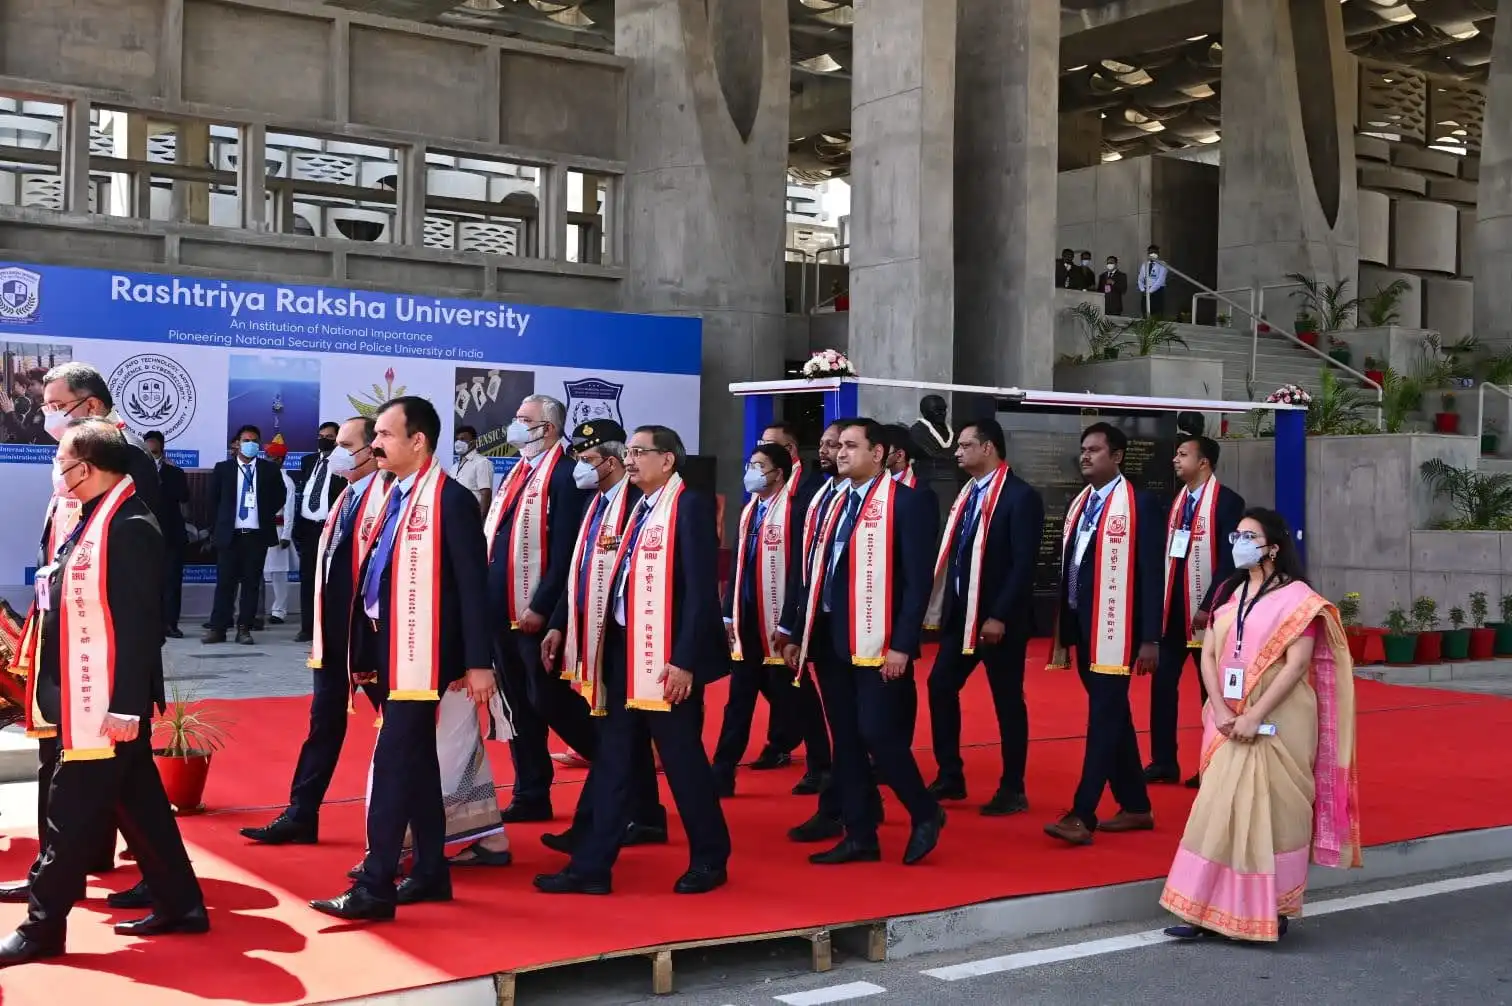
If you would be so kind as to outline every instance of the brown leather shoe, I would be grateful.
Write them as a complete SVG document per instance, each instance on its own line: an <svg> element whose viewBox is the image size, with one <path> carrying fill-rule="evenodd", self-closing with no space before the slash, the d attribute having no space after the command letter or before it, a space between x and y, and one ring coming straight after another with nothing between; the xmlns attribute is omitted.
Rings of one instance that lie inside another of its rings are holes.
<svg viewBox="0 0 1512 1006"><path fill-rule="evenodd" d="M1116 833L1138 831L1149 831L1154 829L1154 819L1151 812L1135 813L1120 810L1118 814L1106 821L1099 824L1099 830L1111 833Z"/></svg>
<svg viewBox="0 0 1512 1006"><path fill-rule="evenodd" d="M1084 846L1092 844L1094 835L1081 819L1074 814L1068 813L1058 821L1044 826L1044 830L1047 835L1061 840L1073 845Z"/></svg>

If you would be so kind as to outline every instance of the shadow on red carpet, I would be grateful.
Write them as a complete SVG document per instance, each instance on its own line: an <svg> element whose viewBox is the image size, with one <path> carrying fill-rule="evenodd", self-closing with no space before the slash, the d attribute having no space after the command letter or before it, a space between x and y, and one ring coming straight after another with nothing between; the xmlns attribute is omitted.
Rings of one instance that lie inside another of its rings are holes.
<svg viewBox="0 0 1512 1006"><path fill-rule="evenodd" d="M395 923L369 927L343 925L307 909L308 899L339 894L364 845L361 795L374 734L371 710L359 706L322 821L320 846L273 849L250 846L237 829L264 822L282 806L308 714L304 698L224 702L234 741L214 764L205 815L180 819L211 908L210 936L131 940L115 937L106 923L128 916L90 899L71 916L69 955L55 963L10 969L0 979L4 1006L106 1001L115 1006L171 1006L204 1001L279 1004L350 998L636 947L896 916L1004 898L1162 877L1178 842L1193 793L1170 785L1151 789L1158 825L1153 833L1100 836L1092 849L1064 848L1042 835L1041 826L1064 811L1080 772L1085 701L1075 675L1043 670L1043 647L1032 655L1026 686L1032 725L1027 815L989 820L976 811L996 787L1000 764L990 695L979 673L963 693L965 757L971 800L951 806L940 849L918 868L899 865L908 825L899 804L888 795L882 863L825 869L807 864L810 847L789 843L784 832L810 814L815 801L788 795L802 766L771 772L740 771L736 797L724 803L735 843L728 887L704 897L674 897L670 886L686 865L686 848L675 822L670 846L633 848L621 857L611 898L549 897L532 891L531 878L566 862L538 842L542 831L564 828L585 773L559 769L555 825L513 826L514 867L455 870L456 903L402 908ZM1365 842L1375 844L1512 823L1512 809L1481 794L1512 791L1512 770L1497 740L1512 730L1512 702L1489 697L1360 682L1358 686L1361 781ZM35 839L14 835L0 855L0 876L20 876L35 853ZM1195 682L1183 696L1183 768L1194 770L1198 732ZM926 696L921 682L919 757L926 777L932 776ZM91 883L91 899L136 881L129 866ZM706 735L712 747L725 692L722 685L710 691ZM491 744L492 765L501 786L510 780L508 749ZM1134 682L1136 723L1148 724L1148 683ZM25 908L0 905L0 928L19 923ZM754 738L765 731L759 709Z"/></svg>

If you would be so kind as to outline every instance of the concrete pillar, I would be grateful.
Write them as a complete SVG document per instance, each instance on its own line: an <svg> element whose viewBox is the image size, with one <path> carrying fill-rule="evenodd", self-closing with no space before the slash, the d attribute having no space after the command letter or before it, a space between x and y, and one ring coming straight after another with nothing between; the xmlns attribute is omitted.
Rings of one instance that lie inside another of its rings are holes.
<svg viewBox="0 0 1512 1006"><path fill-rule="evenodd" d="M211 167L209 123L192 120L180 120L175 127L175 164L205 168ZM179 222L205 224L210 222L210 195L208 183L182 180L175 180L172 185L172 219Z"/></svg>
<svg viewBox="0 0 1512 1006"><path fill-rule="evenodd" d="M1484 342L1502 345L1512 343L1512 285L1504 281L1512 264L1512 0L1499 0L1490 66L1479 170L1475 241L1474 329Z"/></svg>
<svg viewBox="0 0 1512 1006"><path fill-rule="evenodd" d="M960 383L1050 389L1054 380L1054 306L1053 247L1056 239L1060 17L1059 6L1038 0L959 0L955 112L955 375ZM1100 125L1093 114L1094 135L1100 139Z"/></svg>
<svg viewBox="0 0 1512 1006"><path fill-rule="evenodd" d="M1355 97L1353 59L1344 48L1342 20L1338 0L1223 0L1222 134L1217 285L1227 289L1286 283L1287 273L1300 273L1326 282L1349 276L1352 284L1358 272L1358 206L1351 108ZM1285 290L1267 293L1267 316L1289 328L1295 313ZM1161 249L1178 269L1183 265L1179 248Z"/></svg>
<svg viewBox="0 0 1512 1006"><path fill-rule="evenodd" d="M130 161L141 166L147 163L147 144L149 124L144 115L116 111L102 112L109 120L102 125L110 132L112 140L112 156L117 159ZM150 171L139 169L133 172L111 173L110 178L110 215L146 219L150 217Z"/></svg>
<svg viewBox="0 0 1512 1006"><path fill-rule="evenodd" d="M616 0L616 52L633 60L626 79L628 166L624 184L625 307L630 310L700 316L703 321L703 366L699 453L719 457L720 490L738 499L744 452L742 406L726 389L731 381L781 378L783 372L784 314L783 260L790 54L786 0ZM739 507L726 508L732 521Z"/></svg>
<svg viewBox="0 0 1512 1006"><path fill-rule="evenodd" d="M956 16L956 0L856 0L853 30L852 145L849 354L859 374L871 377L940 382L952 381L955 307L953 222ZM883 421L911 421L918 413L919 392L862 387L860 411Z"/></svg>

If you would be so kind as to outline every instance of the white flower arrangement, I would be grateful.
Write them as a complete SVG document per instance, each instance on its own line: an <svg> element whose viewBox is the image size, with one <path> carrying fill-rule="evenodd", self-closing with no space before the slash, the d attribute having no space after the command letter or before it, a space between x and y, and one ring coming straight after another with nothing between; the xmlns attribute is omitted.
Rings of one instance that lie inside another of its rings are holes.
<svg viewBox="0 0 1512 1006"><path fill-rule="evenodd" d="M801 373L804 378L813 380L855 376L855 372L851 363L845 355L833 349L827 349L812 354L811 359L803 365Z"/></svg>
<svg viewBox="0 0 1512 1006"><path fill-rule="evenodd" d="M1310 406L1312 402L1312 397L1306 390L1295 384L1285 384L1267 396L1266 402L1272 404L1284 404L1296 406Z"/></svg>

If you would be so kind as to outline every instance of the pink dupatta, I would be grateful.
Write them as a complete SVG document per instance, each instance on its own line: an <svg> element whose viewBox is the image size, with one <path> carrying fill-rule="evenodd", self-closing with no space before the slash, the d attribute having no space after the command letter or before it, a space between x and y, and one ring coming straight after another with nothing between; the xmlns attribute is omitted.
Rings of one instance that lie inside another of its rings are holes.
<svg viewBox="0 0 1512 1006"><path fill-rule="evenodd" d="M1317 695L1318 741L1314 769L1315 790L1312 862L1326 867L1353 868L1361 866L1360 821L1357 766L1355 760L1355 701L1352 660L1338 609L1304 583L1294 582L1267 593L1246 617L1246 632L1263 641L1245 667L1245 700L1238 705L1241 713L1263 674L1284 657L1286 649L1317 621L1320 627L1307 679ZM1210 759L1227 738L1213 729L1206 715L1202 767L1205 771ZM1219 641L1220 653L1232 653L1233 612L1238 599L1231 597L1214 616L1229 615L1226 637Z"/></svg>

